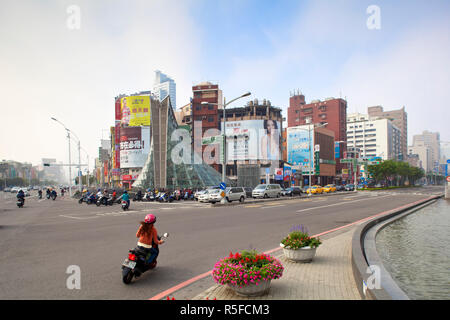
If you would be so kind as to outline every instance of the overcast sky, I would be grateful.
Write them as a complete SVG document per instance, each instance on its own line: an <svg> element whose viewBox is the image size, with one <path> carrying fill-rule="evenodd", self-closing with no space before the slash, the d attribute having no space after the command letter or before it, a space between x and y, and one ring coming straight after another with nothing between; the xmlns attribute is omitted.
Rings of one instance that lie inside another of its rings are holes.
<svg viewBox="0 0 450 320"><path fill-rule="evenodd" d="M114 121L114 96L152 89L154 70L158 69L172 77L177 83L177 108L187 103L192 95L192 85L205 81L217 82L228 100L248 91L252 92L251 99L269 99L275 107L288 108L290 90L300 89L308 101L339 96L348 100L348 112L367 112L367 106L382 105L386 111L405 107L408 114L408 137L411 144L413 135L426 130L441 132L441 140L450 141L449 109L450 67L450 1L363 1L263 1L259 0L93 1L2 1L0 13L0 84L2 124L0 128L0 159L40 163L42 158L55 158L59 161L68 162L68 146L64 128L49 118L54 117L62 122L80 138L82 147L89 153L92 168L102 137L107 138ZM379 29L369 29L367 23L374 15L366 10L372 4L380 9ZM80 11L80 29L73 29L77 20L70 9L74 4ZM72 159L79 159L72 143ZM87 160L82 151L82 163Z"/></svg>

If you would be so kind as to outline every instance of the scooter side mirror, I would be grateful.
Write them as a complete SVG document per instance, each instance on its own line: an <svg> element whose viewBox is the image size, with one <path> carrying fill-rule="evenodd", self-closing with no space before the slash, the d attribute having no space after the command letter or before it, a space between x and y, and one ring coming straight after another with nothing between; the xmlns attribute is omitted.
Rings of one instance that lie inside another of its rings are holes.
<svg viewBox="0 0 450 320"><path fill-rule="evenodd" d="M165 233L162 235L166 238L169 237L169 233Z"/></svg>

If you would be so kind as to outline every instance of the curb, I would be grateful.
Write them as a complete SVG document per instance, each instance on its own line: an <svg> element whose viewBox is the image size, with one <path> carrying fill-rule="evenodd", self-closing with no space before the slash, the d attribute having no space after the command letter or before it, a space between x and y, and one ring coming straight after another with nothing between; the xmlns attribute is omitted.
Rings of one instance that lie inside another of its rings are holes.
<svg viewBox="0 0 450 320"><path fill-rule="evenodd" d="M377 233L387 225L428 205L435 200L442 197L442 195L438 195L403 206L399 208L383 212L379 216L361 224L355 231L352 240L352 265L353 273L360 295L363 300L409 300L406 294L402 291L391 277L384 267L380 259L376 250L375 239ZM381 288L377 289L370 289L367 285L371 276L367 271L370 265L376 265L380 267L381 281Z"/></svg>

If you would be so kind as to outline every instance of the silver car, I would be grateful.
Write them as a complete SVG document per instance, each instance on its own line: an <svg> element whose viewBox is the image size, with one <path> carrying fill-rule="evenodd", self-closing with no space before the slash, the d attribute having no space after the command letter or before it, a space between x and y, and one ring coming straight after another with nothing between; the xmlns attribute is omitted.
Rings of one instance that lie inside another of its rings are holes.
<svg viewBox="0 0 450 320"><path fill-rule="evenodd" d="M252 193L252 197L255 198L264 198L275 197L279 198L281 196L282 190L280 185L278 184L261 184L257 186L256 186Z"/></svg>
<svg viewBox="0 0 450 320"><path fill-rule="evenodd" d="M228 187L230 188L226 188L225 193L226 193L225 197L228 202L229 202L235 201L244 202L247 196L246 195L246 191L241 187Z"/></svg>

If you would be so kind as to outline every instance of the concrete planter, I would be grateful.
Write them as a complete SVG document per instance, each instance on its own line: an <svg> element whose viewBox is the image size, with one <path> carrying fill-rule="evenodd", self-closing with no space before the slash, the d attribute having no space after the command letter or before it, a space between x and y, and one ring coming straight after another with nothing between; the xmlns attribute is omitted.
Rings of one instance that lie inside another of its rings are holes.
<svg viewBox="0 0 450 320"><path fill-rule="evenodd" d="M239 288L239 286L228 284L228 285L237 295L249 297L260 296L267 294L270 288L271 280L268 280L264 281L260 281L258 285L254 284L253 283L243 287Z"/></svg>
<svg viewBox="0 0 450 320"><path fill-rule="evenodd" d="M307 247L303 247L298 249L293 249L287 248L282 244L279 246L283 247L283 252L285 257L290 260L297 262L304 262L302 263L310 262L312 261L316 253L316 248Z"/></svg>

